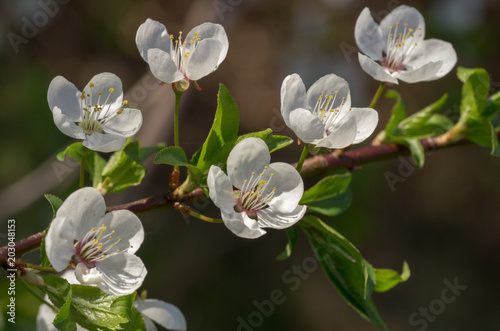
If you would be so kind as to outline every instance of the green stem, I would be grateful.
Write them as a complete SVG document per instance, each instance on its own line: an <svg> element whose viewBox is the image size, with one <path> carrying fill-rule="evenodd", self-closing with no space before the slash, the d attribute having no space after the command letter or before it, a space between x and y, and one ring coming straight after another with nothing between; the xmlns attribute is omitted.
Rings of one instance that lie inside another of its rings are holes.
<svg viewBox="0 0 500 331"><path fill-rule="evenodd" d="M175 103L174 124L174 144L177 148L179 145L179 113L180 103L181 97L183 92L181 92L176 89L174 84L172 84L173 89L175 96ZM179 166L174 166L174 169L179 169Z"/></svg>
<svg viewBox="0 0 500 331"><path fill-rule="evenodd" d="M46 267L29 263L26 263L26 267L33 269L44 271L55 272L57 271L54 268L50 267Z"/></svg>
<svg viewBox="0 0 500 331"><path fill-rule="evenodd" d="M81 157L82 157L81 162L80 173L79 188L83 188L84 187L85 171L85 162L87 151L88 151L86 147L84 146L83 145L83 149Z"/></svg>
<svg viewBox="0 0 500 331"><path fill-rule="evenodd" d="M385 87L385 83L383 82L381 82L371 102L369 106L369 108L374 108L380 98Z"/></svg>
<svg viewBox="0 0 500 331"><path fill-rule="evenodd" d="M299 173L300 173L301 170L304 162L306 159L309 153L308 146L309 145L304 143L304 147L296 168Z"/></svg>
<svg viewBox="0 0 500 331"><path fill-rule="evenodd" d="M209 217L195 212L190 210L189 215L204 221L212 223L222 223L223 221L222 219L218 219Z"/></svg>
<svg viewBox="0 0 500 331"><path fill-rule="evenodd" d="M43 296L42 296L34 290L28 282L24 280L22 280L23 283L28 291L41 302L44 303L50 307L56 312L60 310L55 306L49 302L44 299Z"/></svg>

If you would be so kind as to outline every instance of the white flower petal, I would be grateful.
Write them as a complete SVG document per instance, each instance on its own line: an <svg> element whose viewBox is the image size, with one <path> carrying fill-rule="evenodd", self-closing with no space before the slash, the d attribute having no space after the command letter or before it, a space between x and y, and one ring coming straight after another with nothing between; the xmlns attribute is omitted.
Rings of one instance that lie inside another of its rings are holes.
<svg viewBox="0 0 500 331"><path fill-rule="evenodd" d="M324 136L325 132L325 128L324 126L317 116L313 115L310 111L305 109L300 108L294 110L290 113L289 120L289 127L292 129L299 139L306 143L310 143L316 139L320 139Z"/></svg>
<svg viewBox="0 0 500 331"><path fill-rule="evenodd" d="M407 31L412 28L415 34L422 34L421 39L423 40L425 33L425 22L423 17L420 12L416 9L405 5L401 5L393 10L386 16L382 20L380 23L380 29L382 33L382 40L386 42L389 33L404 33L405 25L407 23ZM390 29L391 25L393 27L392 32ZM397 27L398 22L400 27ZM396 32L396 27L398 29ZM417 30L420 28L422 30Z"/></svg>
<svg viewBox="0 0 500 331"><path fill-rule="evenodd" d="M222 50L222 45L220 41L216 39L205 39L200 41L197 45L195 50L189 55L186 70L186 75L188 79L196 81L204 77L212 72L217 68L219 56Z"/></svg>
<svg viewBox="0 0 500 331"><path fill-rule="evenodd" d="M144 60L148 63L148 50L155 48L160 49L170 54L171 48L170 50L171 41L170 37L164 25L154 20L148 18L142 25L138 28L136 36L136 42L139 52Z"/></svg>
<svg viewBox="0 0 500 331"><path fill-rule="evenodd" d="M355 138L357 133L356 120L352 113L353 112L348 112L341 121L340 121L330 128L331 133L322 139L314 141L311 143L319 147L332 148L344 148L351 145Z"/></svg>
<svg viewBox="0 0 500 331"><path fill-rule="evenodd" d="M105 122L102 126L103 131L107 133L113 133L114 135L121 136L127 138L135 135L140 128L142 124L143 120L142 114L140 110L132 108L124 108L121 114L117 114L112 118Z"/></svg>
<svg viewBox="0 0 500 331"><path fill-rule="evenodd" d="M51 82L49 86L48 91L47 97L49 106L53 112L55 107L57 107L60 109L61 113L65 115L70 121L75 122L79 120L81 116L81 111L78 96L79 92L75 85L70 82L62 76L56 76Z"/></svg>
<svg viewBox="0 0 500 331"><path fill-rule="evenodd" d="M357 144L363 141L369 137L373 132L377 126L378 122L378 113L376 110L369 108L352 108L350 111L355 118L356 122L356 127L357 129L356 136L352 144Z"/></svg>
<svg viewBox="0 0 500 331"><path fill-rule="evenodd" d="M221 49L218 58L216 67L218 67L225 58L227 54L229 45L227 35L224 29L220 24L208 23L204 23L199 25L191 30L186 37L185 40L189 42L193 37L194 39L196 31L201 38L201 42L202 40L211 38L217 40L221 43ZM189 44L187 45L189 48Z"/></svg>
<svg viewBox="0 0 500 331"><path fill-rule="evenodd" d="M410 57L405 60L404 65L407 67L415 69L421 67L429 62L443 62L438 72L435 75L433 79L426 79L428 80L432 80L440 78L450 72L457 62L457 55L453 47L450 43L441 40L433 39L428 39L420 42L415 50Z"/></svg>
<svg viewBox="0 0 500 331"><path fill-rule="evenodd" d="M69 119L65 114L63 114L60 108L56 106L53 109L53 119L55 124L59 129L63 133L73 138L80 139L84 139L85 135L82 129L77 125L76 125L74 121Z"/></svg>
<svg viewBox="0 0 500 331"><path fill-rule="evenodd" d="M281 162L277 162L269 165L269 171L275 175L270 179L268 187L269 189L276 188L276 191L272 199L268 204L272 207L273 210L277 210L283 213L289 213L294 210L302 197L303 193L303 182L301 176L293 166L289 164Z"/></svg>
<svg viewBox="0 0 500 331"><path fill-rule="evenodd" d="M171 58L169 53L157 48L153 48L148 50L148 63L151 71L156 78L164 82L169 84L180 80L184 78L184 75L178 70L177 66Z"/></svg>
<svg viewBox="0 0 500 331"><path fill-rule="evenodd" d="M45 239L45 250L48 258L55 270L59 272L67 268L71 259L75 252L74 246L74 240L76 236L76 232L67 218L63 217L57 216L51 223Z"/></svg>
<svg viewBox="0 0 500 331"><path fill-rule="evenodd" d="M102 274L95 268L88 268L85 264L81 263L78 263L75 269L75 277L81 284L88 285L98 285L103 281L102 278Z"/></svg>
<svg viewBox="0 0 500 331"><path fill-rule="evenodd" d="M264 170L264 167L269 165L270 159L270 155L269 150L265 142L262 139L250 137L252 138L246 138L236 145L230 153L227 160L227 170L231 183L240 190L245 180L249 180L252 175L252 172L255 172L257 176Z"/></svg>
<svg viewBox="0 0 500 331"><path fill-rule="evenodd" d="M250 239L254 239L259 237L267 233L259 227L257 221L248 217L245 213L241 213L233 211L229 213L222 212L222 218L226 227L239 237Z"/></svg>
<svg viewBox="0 0 500 331"><path fill-rule="evenodd" d="M99 222L99 226L105 224L107 229L106 234L107 234L111 231L116 231L111 235L110 243L114 243L114 250L124 251L125 250L129 253L133 254L139 249L144 239L144 231L142 223L135 214L127 210L118 210L107 213ZM117 240L121 239L121 241Z"/></svg>
<svg viewBox="0 0 500 331"><path fill-rule="evenodd" d="M142 314L142 318L143 320L147 331L158 331L157 327L156 326L152 320L147 317L143 315Z"/></svg>
<svg viewBox="0 0 500 331"><path fill-rule="evenodd" d="M142 284L145 278L147 271L141 259L135 255L125 252L112 255L97 263L96 268L101 274L103 281L97 285L106 293L122 296L130 294L137 290Z"/></svg>
<svg viewBox="0 0 500 331"><path fill-rule="evenodd" d="M392 73L394 77L408 83L414 83L424 81L434 80L438 78L437 74L442 65L442 61L436 62L429 62L424 65L420 67L415 69Z"/></svg>
<svg viewBox="0 0 500 331"><path fill-rule="evenodd" d="M368 57L358 52L358 58L361 66L364 71L371 76L376 80L383 82L387 82L395 84L398 84L398 80L390 74L379 64L374 61Z"/></svg>
<svg viewBox="0 0 500 331"><path fill-rule="evenodd" d="M307 206L297 205L296 208L289 213L283 213L278 211L271 208L261 210L258 214L259 225L262 227L267 227L277 229L282 229L287 228L293 225L301 219L304 215L307 209Z"/></svg>
<svg viewBox="0 0 500 331"><path fill-rule="evenodd" d="M290 122L289 118L292 111L298 108L307 108L306 97L306 89L304 84L301 78L298 74L293 74L286 77L283 81L281 88L281 113L286 124L286 125L290 127Z"/></svg>
<svg viewBox="0 0 500 331"><path fill-rule="evenodd" d="M110 133L103 134L98 132L96 132L91 135L86 136L85 140L83 141L83 145L91 150L108 153L109 152L114 152L122 148L126 144L126 139L120 136L115 135Z"/></svg>
<svg viewBox="0 0 500 331"><path fill-rule="evenodd" d="M375 60L382 60L382 53L385 47L385 41L382 36L381 29L380 31L379 26L374 20L370 13L370 11L367 7L363 9L356 22L355 29L355 39L358 46L361 51L371 58Z"/></svg>
<svg viewBox="0 0 500 331"><path fill-rule="evenodd" d="M169 330L187 330L187 325L186 320L179 308L174 305L160 300L152 299L147 299L143 301L136 301L134 305L141 314L149 318L163 327Z"/></svg>
<svg viewBox="0 0 500 331"><path fill-rule="evenodd" d="M72 193L63 203L56 213L56 217L64 217L67 221L71 223L72 228L75 229L75 235L74 239L81 241L84 237L92 228L97 227L98 223L105 213L106 208L104 199L97 189L90 187L84 187ZM72 246L75 243L71 243Z"/></svg>
<svg viewBox="0 0 500 331"><path fill-rule="evenodd" d="M332 108L339 108L342 102L344 102L344 107L349 108L351 104L351 100L349 87L347 82L342 78L334 74L329 74L324 76L319 79L308 89L307 94L307 102L309 109L313 110L315 107L322 92L324 92L323 98L326 95L336 95L335 101L331 100L333 101L328 106L333 105Z"/></svg>
<svg viewBox="0 0 500 331"><path fill-rule="evenodd" d="M228 177L219 167L211 165L207 179L207 183L209 188L209 194L210 198L216 206L220 208L224 212L229 213L234 210L234 206L236 205L236 199L233 193L233 187Z"/></svg>
<svg viewBox="0 0 500 331"><path fill-rule="evenodd" d="M104 72L94 76L85 87L82 93L90 96L91 104L93 106L103 104L104 108L103 112L109 113L119 109L122 105L123 99L123 92L122 83L119 77L112 73ZM90 88L90 83L94 83L94 87ZM114 89L111 94L110 89ZM100 92L103 95L99 95Z"/></svg>

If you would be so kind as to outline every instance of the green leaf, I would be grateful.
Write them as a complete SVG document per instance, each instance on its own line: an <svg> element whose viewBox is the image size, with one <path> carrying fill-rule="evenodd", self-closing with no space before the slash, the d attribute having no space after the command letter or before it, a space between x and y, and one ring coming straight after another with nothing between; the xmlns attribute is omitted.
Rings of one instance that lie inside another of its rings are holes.
<svg viewBox="0 0 500 331"><path fill-rule="evenodd" d="M170 146L163 149L155 156L154 163L157 164L166 164L174 166L182 166L187 167L191 181L196 182L194 183L199 184L201 179L202 174L200 170L195 166L189 163L188 162L186 155L184 151L181 147L175 146Z"/></svg>
<svg viewBox="0 0 500 331"><path fill-rule="evenodd" d="M406 139L406 141L408 148L410 149L413 160L418 167L422 168L424 164L425 160L425 152L418 138L410 138Z"/></svg>
<svg viewBox="0 0 500 331"><path fill-rule="evenodd" d="M64 331L76 331L77 327L76 322L73 317L70 313L71 305L71 300L68 300L60 309L58 313L56 315L53 321L54 326L59 330Z"/></svg>
<svg viewBox="0 0 500 331"><path fill-rule="evenodd" d="M412 115L403 120L399 123L398 128L402 133L397 135L415 136L419 135L419 132L423 126L424 127L431 117L434 114L443 107L447 100L448 96L446 93L440 99Z"/></svg>
<svg viewBox="0 0 500 331"><path fill-rule="evenodd" d="M131 331L146 330L146 327L141 313L134 307L132 307L132 318L130 322L124 325L122 325L123 331Z"/></svg>
<svg viewBox="0 0 500 331"><path fill-rule="evenodd" d="M466 134L466 138L477 144L481 146L488 147L492 147L492 133L491 124L486 118L482 117L478 117L476 118L470 118L467 123Z"/></svg>
<svg viewBox="0 0 500 331"><path fill-rule="evenodd" d="M71 285L73 296L71 308L71 312L77 323L90 330L122 330L120 324L125 324L132 320L132 307L135 297L135 292L130 295L124 296L116 296L108 294L102 291L97 287L77 285Z"/></svg>
<svg viewBox="0 0 500 331"><path fill-rule="evenodd" d="M286 231L287 236L288 240L285 250L275 258L278 260L284 260L291 256L293 250L296 244L298 233L296 226L292 226L290 227L285 229Z"/></svg>
<svg viewBox="0 0 500 331"><path fill-rule="evenodd" d="M142 164L149 156L165 147L165 144L161 143L155 146L151 146L142 148L141 149L139 140L134 142L131 142L125 146L124 151L128 156L138 164Z"/></svg>
<svg viewBox="0 0 500 331"><path fill-rule="evenodd" d="M379 315L377 311L376 307L371 298L372 291L374 287L375 280L372 273L359 252L349 241L333 229L319 219L313 216L306 216L298 223L306 235L316 253L318 259L324 270L326 275L346 301L350 305L363 317L370 321L380 329L387 330L387 327Z"/></svg>
<svg viewBox="0 0 500 331"><path fill-rule="evenodd" d="M203 172L207 171L211 165L218 165L225 164L228 156L237 138L239 123L239 113L238 108L226 87L221 83L217 100L218 104L217 109L212 127L204 143L196 163L197 167Z"/></svg>
<svg viewBox="0 0 500 331"><path fill-rule="evenodd" d="M71 301L72 297L72 290L67 280L57 276L53 275L44 276L45 288L48 296L51 301L56 307L61 308L66 302Z"/></svg>
<svg viewBox="0 0 500 331"><path fill-rule="evenodd" d="M304 193L301 200L300 199L300 204L308 204L315 201L319 201L334 197L346 191L351 181L351 173L344 173L346 174L328 176L322 179L312 187L305 192Z"/></svg>
<svg viewBox="0 0 500 331"><path fill-rule="evenodd" d="M385 129L386 136L391 134L392 132L398 125L407 115L407 108L405 103L400 94L394 90L388 90L385 95L386 98L396 99L396 103L393 107L389 121Z"/></svg>
<svg viewBox="0 0 500 331"><path fill-rule="evenodd" d="M79 143L74 143L69 146L62 152L58 153L57 158L60 161L64 161L66 155L68 155L78 162L81 163L83 155L85 158L85 168L92 178L93 186L96 187L102 180L101 176L102 170L106 164L105 159L101 157L98 153L83 146L81 142L77 142Z"/></svg>
<svg viewBox="0 0 500 331"><path fill-rule="evenodd" d="M484 111L489 92L490 84L488 73L483 68L471 69L460 67L457 70L457 77L464 83L462 89L462 95L460 111L461 113L461 120L466 120L469 118L478 118Z"/></svg>
<svg viewBox="0 0 500 331"><path fill-rule="evenodd" d="M107 193L120 191L126 188L126 187L139 185L144 177L146 172L145 167L135 161L123 151L128 144L121 149L115 152L110 158L102 171L102 175L103 181L99 183L102 192Z"/></svg>
<svg viewBox="0 0 500 331"><path fill-rule="evenodd" d="M53 216L52 219L54 219L56 215L57 211L62 204L63 202L61 199L54 195L49 194L45 194L44 197L47 199L51 206L53 212Z"/></svg>
<svg viewBox="0 0 500 331"><path fill-rule="evenodd" d="M482 116L490 118L491 117L496 114L500 111L500 91L490 96L490 97L487 101L482 113L481 114Z"/></svg>
<svg viewBox="0 0 500 331"><path fill-rule="evenodd" d="M377 292L385 292L391 289L399 283L404 282L408 280L411 274L409 266L405 260L403 266L403 270L400 276L396 271L389 269L374 269L376 282L374 290Z"/></svg>
<svg viewBox="0 0 500 331"><path fill-rule="evenodd" d="M271 135L264 139L271 153L275 151L283 148L293 143L294 141L293 139L287 136L275 135Z"/></svg>
<svg viewBox="0 0 500 331"><path fill-rule="evenodd" d="M332 197L323 200L311 202L307 204L307 211L321 214L327 216L332 217L338 215L346 210L350 205L352 201L353 196L351 186L349 186L344 192Z"/></svg>

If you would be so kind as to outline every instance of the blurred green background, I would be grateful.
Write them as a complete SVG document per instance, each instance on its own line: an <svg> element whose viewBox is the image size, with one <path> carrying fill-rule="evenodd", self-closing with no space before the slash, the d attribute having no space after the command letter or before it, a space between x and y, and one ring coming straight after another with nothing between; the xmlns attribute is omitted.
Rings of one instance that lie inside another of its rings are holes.
<svg viewBox="0 0 500 331"><path fill-rule="evenodd" d="M491 75L492 93L500 89L499 43L500 19L500 2L492 0L379 1L345 0L288 1L260 0L136 1L59 1L6 1L0 1L0 142L0 244L6 245L6 220L16 219L16 236L20 238L44 229L51 219L51 208L43 198L43 192L65 198L76 186L77 167L66 162L64 170L55 166L55 154L72 142L55 127L46 99L47 86L56 75L62 75L81 89L93 75L107 70L121 77L131 105L144 111L144 124L138 136L143 146L163 142L173 145L173 94L169 86L160 87L139 55L135 43L136 29L149 17L165 24L169 32L186 31L205 21L219 22L225 27L230 43L228 56L218 70L200 81L203 91L190 90L181 102L181 145L191 154L198 148L209 130L215 110L218 84L225 83L241 110L240 134L271 127L277 133L296 137L284 125L279 112L281 82L286 75L298 72L308 86L325 74L334 73L349 81L354 107L367 106L378 85L359 66L355 50L354 27L358 15L366 5L381 17L400 4L414 6L424 15L427 27L426 38L439 38L453 43L458 55L458 65L485 68ZM465 146L432 153L427 157L424 169L410 169L411 174L391 189L384 175L388 172L399 175L402 159L384 161L364 166L355 172L353 180L354 199L349 211L327 221L356 245L374 267L400 270L405 260L413 271L410 280L383 294L373 295L381 315L392 330L424 330L422 324L410 325L409 316L439 299L447 279L468 287L426 326L425 330L498 330L500 325L499 285L500 215L498 204L500 193L499 161L489 155L488 150L475 146ZM256 330L375 330L346 304L319 269L306 275L294 290L281 278L296 265L301 265L314 255L303 235L290 259L278 263L274 258L285 247L286 237L284 231L272 231L258 240L246 240L236 237L222 225L213 225L193 219L187 221L171 210L160 210L142 216L147 238L138 253L150 271L143 286L151 296L177 305L186 316L189 330L237 330L240 316L245 321L256 308L253 302L268 300L273 289L280 289L286 298ZM457 116L461 85L453 72L437 82L395 85L406 100L411 114L449 92L449 99L443 111L453 118ZM154 165L148 160L148 171L143 185L106 197L108 205L114 205L165 192L171 168ZM17 283L17 324L7 323L4 312L0 317L0 330L34 330L38 302ZM301 148L294 145L273 155L273 160L297 161ZM392 102L383 99L377 106L381 130L388 117ZM0 271L0 302L3 312L8 298L4 271ZM215 218L219 211L206 201L194 207ZM37 261L37 252L29 255L28 260Z"/></svg>

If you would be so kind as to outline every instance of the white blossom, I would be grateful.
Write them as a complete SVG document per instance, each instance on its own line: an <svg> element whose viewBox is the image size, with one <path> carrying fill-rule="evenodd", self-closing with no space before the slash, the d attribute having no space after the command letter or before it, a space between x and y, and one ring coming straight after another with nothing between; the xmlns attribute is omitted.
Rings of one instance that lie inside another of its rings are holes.
<svg viewBox="0 0 500 331"><path fill-rule="evenodd" d="M303 181L299 174L294 167L286 163L278 162L270 164L270 155L268 147L263 140L256 138L246 138L236 145L231 152L227 160L227 176L218 166L211 166L208 176L207 181L210 192L210 198L221 211L223 221L227 228L240 237L249 238L257 238L266 233L263 228L270 228L281 229L286 228L294 224L302 218L306 210L306 206L298 205L303 193ZM237 188L237 192L233 193L233 186Z"/></svg>
<svg viewBox="0 0 500 331"><path fill-rule="evenodd" d="M325 75L317 81L306 91L305 85L298 74L291 74L284 79L281 89L281 113L287 126L293 130L301 141L320 147L331 148L342 148L362 142L372 134L378 123L378 113L370 108L351 108L351 100L349 86L345 80L333 74Z"/></svg>
<svg viewBox="0 0 500 331"><path fill-rule="evenodd" d="M136 43L139 51L142 57L149 65L151 71L155 77L165 83L174 83L183 80L188 80L196 81L204 77L217 69L226 56L228 51L228 39L224 29L221 25L212 23L204 23L194 28L185 36L180 31L177 39L175 39L173 34L169 34L164 25L151 19L147 19L138 29L136 36Z"/></svg>
<svg viewBox="0 0 500 331"><path fill-rule="evenodd" d="M123 100L122 84L120 79L115 75L110 73L102 73L93 77L82 92L62 76L57 76L51 81L48 91L48 101L56 126L65 134L73 138L84 140L83 145L92 150L103 152L115 152L124 146L126 139L134 135L140 128L142 124L142 113L137 109L123 107L128 103Z"/></svg>
<svg viewBox="0 0 500 331"><path fill-rule="evenodd" d="M75 275L78 281L85 285L95 285L105 292L114 295L127 295L135 291L141 286L147 271L141 259L135 255L144 239L144 232L142 224L135 214L127 210L119 210L107 213L104 199L97 189L88 187L77 190L73 193L63 202L50 226L45 239L45 247L48 259L56 271L63 271L71 264L75 269Z"/></svg>
<svg viewBox="0 0 500 331"><path fill-rule="evenodd" d="M436 80L447 74L455 65L457 61L457 56L453 46L449 43L441 40L433 39L424 40L425 32L425 22L419 11L412 7L401 5L388 14L379 24L375 23L368 8L364 8L357 20L355 28L355 37L358 47L364 54L358 53L359 59L362 69L376 80L396 84L400 80L411 83Z"/></svg>

